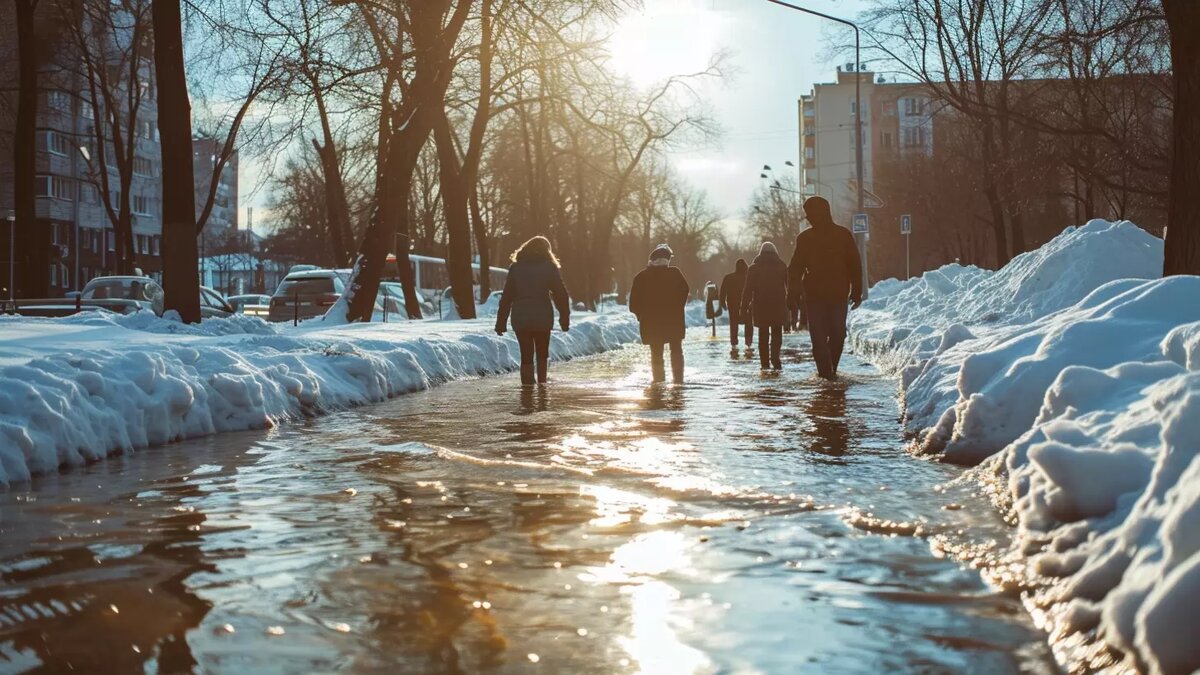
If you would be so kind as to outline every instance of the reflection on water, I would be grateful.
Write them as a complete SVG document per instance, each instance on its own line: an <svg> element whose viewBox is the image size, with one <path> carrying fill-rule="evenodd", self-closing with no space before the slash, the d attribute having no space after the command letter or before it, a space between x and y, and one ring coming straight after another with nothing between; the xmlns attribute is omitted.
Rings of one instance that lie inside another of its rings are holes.
<svg viewBox="0 0 1200 675"><path fill-rule="evenodd" d="M818 382L796 337L787 338L784 373L761 379L754 361L731 360L724 341L688 341L689 384L652 386L641 349L564 364L551 385L518 388L512 376L465 382L272 432L233 435L144 452L42 480L0 496L0 669L237 672L505 672L540 667L552 672L1009 672L1041 666L1045 651L1016 600L989 592L976 573L934 556L921 538L876 536L854 528L853 512L1000 537L1005 531L983 505L950 512L932 488L957 474L951 468L910 459L901 451L890 384L849 363L847 385Z"/></svg>

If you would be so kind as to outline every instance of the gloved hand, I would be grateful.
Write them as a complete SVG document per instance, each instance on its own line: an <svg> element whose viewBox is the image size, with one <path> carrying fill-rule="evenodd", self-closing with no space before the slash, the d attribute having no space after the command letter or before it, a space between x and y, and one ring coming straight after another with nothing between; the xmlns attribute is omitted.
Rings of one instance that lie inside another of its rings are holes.
<svg viewBox="0 0 1200 675"><path fill-rule="evenodd" d="M499 336L504 336L506 332L504 328L498 325L495 329L495 333Z"/></svg>

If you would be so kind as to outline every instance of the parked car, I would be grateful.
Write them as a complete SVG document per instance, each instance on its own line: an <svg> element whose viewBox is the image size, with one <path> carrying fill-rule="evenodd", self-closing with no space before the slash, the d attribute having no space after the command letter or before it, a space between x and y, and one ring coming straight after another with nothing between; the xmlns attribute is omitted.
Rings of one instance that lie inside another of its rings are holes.
<svg viewBox="0 0 1200 675"><path fill-rule="evenodd" d="M297 318L301 320L323 315L341 296L345 291L349 270L338 270L320 269L289 273L280 284L271 298L268 315L269 321L287 321ZM383 312L377 295L375 306L376 311Z"/></svg>
<svg viewBox="0 0 1200 675"><path fill-rule="evenodd" d="M263 294L245 294L228 297L226 300L233 309L235 313L240 313L252 316L258 316L266 318L269 313L269 308L271 296Z"/></svg>
<svg viewBox="0 0 1200 675"><path fill-rule="evenodd" d="M158 283L148 277L134 276L104 276L90 279L80 293L80 301L97 301L93 303L116 312L125 314L147 309L161 316L163 309L164 290Z"/></svg>
<svg viewBox="0 0 1200 675"><path fill-rule="evenodd" d="M200 286L200 306L202 319L218 317L228 317L234 315L234 310L217 291L208 287Z"/></svg>

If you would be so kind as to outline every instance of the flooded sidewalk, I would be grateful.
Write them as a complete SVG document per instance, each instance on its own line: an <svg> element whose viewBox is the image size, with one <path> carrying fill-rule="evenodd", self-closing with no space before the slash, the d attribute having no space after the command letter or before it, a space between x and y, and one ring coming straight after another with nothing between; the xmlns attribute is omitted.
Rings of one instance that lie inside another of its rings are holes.
<svg viewBox="0 0 1200 675"><path fill-rule="evenodd" d="M904 453L892 381L847 356L841 384L816 379L804 335L785 338L783 373L760 373L757 358L731 358L727 342L695 330L686 344L688 385L650 385L645 352L637 346L552 367L549 386L522 390L513 375L466 381L267 432L231 434L139 452L16 486L0 496L0 670L140 672L624 672L911 673L1054 671L1049 651L1016 598L995 593L974 571L937 556L915 531L948 532L972 541L1006 540L1008 532L984 500L960 489L940 490L960 469L911 458Z"/></svg>

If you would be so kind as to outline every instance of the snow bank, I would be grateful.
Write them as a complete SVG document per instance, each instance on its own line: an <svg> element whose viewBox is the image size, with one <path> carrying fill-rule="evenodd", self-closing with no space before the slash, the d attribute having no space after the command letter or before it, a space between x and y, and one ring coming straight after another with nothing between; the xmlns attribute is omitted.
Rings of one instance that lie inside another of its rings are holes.
<svg viewBox="0 0 1200 675"><path fill-rule="evenodd" d="M496 336L490 320L329 325L318 320L291 327L242 316L207 321L191 327L143 313L124 317L97 314L60 319L0 318L0 485L126 451L219 432L269 427L282 421L384 399L452 379L512 370L520 363L514 334ZM576 316L569 333L554 333L550 355L557 360L601 352L638 339L637 321L626 311ZM692 324L701 324L703 311L699 305L688 309Z"/></svg>
<svg viewBox="0 0 1200 675"><path fill-rule="evenodd" d="M872 299L852 319L851 332L858 350L900 376L907 429L916 437L915 449L961 463L985 462L970 474L988 487L996 503L1018 526L1016 551L1028 564L1026 582L1035 590L1034 601L1046 610L1048 630L1060 636L1080 633L1100 639L1120 652L1128 667L1160 673L1185 673L1200 668L1194 609L1200 602L1200 331L1200 277L1161 278L1162 242L1125 222L1092 221L1083 227L1066 231L1042 248L1019 257L997 273L951 265L909 282L888 281L872 289Z"/></svg>

